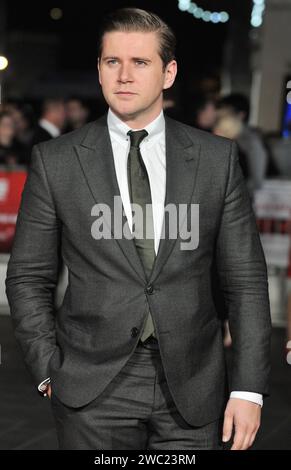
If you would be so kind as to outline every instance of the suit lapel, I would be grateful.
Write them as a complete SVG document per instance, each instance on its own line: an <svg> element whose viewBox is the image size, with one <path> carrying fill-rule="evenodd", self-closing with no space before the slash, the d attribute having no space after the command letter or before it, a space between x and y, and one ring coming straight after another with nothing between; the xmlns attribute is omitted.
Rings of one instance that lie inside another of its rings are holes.
<svg viewBox="0 0 291 470"><path fill-rule="evenodd" d="M94 200L96 204L104 204L109 207L113 218L114 210L114 196L119 196L121 201L121 197L115 170L114 160L110 137L107 125L107 115L104 116L93 123L82 143L75 146L81 167ZM145 279L144 270L135 245L134 240L124 238L116 239L116 241L132 267L144 283ZM130 230L128 222L124 212L123 203L122 205L122 226L126 232L130 234ZM111 236L114 238L114 228L111 220L106 220L106 214L104 213L103 218L111 230Z"/></svg>
<svg viewBox="0 0 291 470"><path fill-rule="evenodd" d="M81 168L96 204L106 204L110 209L113 216L114 210L114 195L121 197L115 170L114 160L107 122L107 114L93 123L80 145L74 145ZM200 144L194 144L181 128L171 119L166 116L166 187L165 206L170 203L175 204L190 203L194 188L199 158ZM144 284L146 281L144 270L133 239L124 238L115 239L128 261ZM160 240L158 252L153 267L150 279L151 282L156 279L172 250L176 241L168 238L168 223L165 227L165 237ZM122 226L130 234L129 224L122 205ZM103 217L111 230L112 239L114 236L114 227L112 227L111 220L106 220L106 213Z"/></svg>

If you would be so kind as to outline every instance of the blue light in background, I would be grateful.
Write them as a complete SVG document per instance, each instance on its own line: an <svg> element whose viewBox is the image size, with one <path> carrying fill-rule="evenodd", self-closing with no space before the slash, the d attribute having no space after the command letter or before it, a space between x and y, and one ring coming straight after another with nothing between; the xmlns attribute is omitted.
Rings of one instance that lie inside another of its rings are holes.
<svg viewBox="0 0 291 470"><path fill-rule="evenodd" d="M283 126L282 133L283 137L291 137L291 103L286 103L283 119Z"/></svg>

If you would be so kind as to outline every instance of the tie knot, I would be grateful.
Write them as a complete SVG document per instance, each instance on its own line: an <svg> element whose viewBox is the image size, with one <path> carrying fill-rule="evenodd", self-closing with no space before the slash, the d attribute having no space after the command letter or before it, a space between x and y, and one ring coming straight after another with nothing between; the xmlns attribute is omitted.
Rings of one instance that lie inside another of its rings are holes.
<svg viewBox="0 0 291 470"><path fill-rule="evenodd" d="M130 137L131 141L131 146L134 147L139 147L139 146L142 141L148 134L148 132L144 129L142 130L136 131L132 131L132 130L127 133Z"/></svg>

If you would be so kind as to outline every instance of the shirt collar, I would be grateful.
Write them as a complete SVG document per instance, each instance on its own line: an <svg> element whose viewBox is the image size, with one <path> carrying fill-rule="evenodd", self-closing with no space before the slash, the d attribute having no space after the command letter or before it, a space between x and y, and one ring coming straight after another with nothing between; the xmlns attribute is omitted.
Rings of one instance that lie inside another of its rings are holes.
<svg viewBox="0 0 291 470"><path fill-rule="evenodd" d="M58 137L61 133L59 129L52 123L45 119L41 119L39 122L39 125L49 133L53 138Z"/></svg>
<svg viewBox="0 0 291 470"><path fill-rule="evenodd" d="M116 139L121 145L126 146L128 145L129 137L126 133L130 130L140 130L138 129L131 129L128 125L118 118L114 112L109 108L107 118L108 128L114 139ZM165 119L164 114L162 109L160 114L151 122L143 128L148 132L148 136L144 138L141 144L146 141L147 147L149 147L155 143L158 139L162 137L165 131Z"/></svg>

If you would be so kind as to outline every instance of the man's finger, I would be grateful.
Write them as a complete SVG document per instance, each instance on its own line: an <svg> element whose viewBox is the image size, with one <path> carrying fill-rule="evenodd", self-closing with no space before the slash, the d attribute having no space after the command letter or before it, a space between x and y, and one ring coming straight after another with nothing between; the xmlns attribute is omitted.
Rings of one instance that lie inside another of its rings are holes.
<svg viewBox="0 0 291 470"><path fill-rule="evenodd" d="M256 437L258 429L257 429L251 434L250 443L250 447L252 446Z"/></svg>
<svg viewBox="0 0 291 470"><path fill-rule="evenodd" d="M222 438L223 442L226 442L230 440L232 434L233 424L233 415L228 415L227 413L224 417L223 432L223 436Z"/></svg>
<svg viewBox="0 0 291 470"><path fill-rule="evenodd" d="M233 444L231 448L231 450L241 450L246 436L246 429L238 426L236 426L236 427Z"/></svg>
<svg viewBox="0 0 291 470"><path fill-rule="evenodd" d="M242 450L246 450L250 447L251 443L251 438L252 434L251 431L247 431L247 433L245 437L244 441L242 445Z"/></svg>

